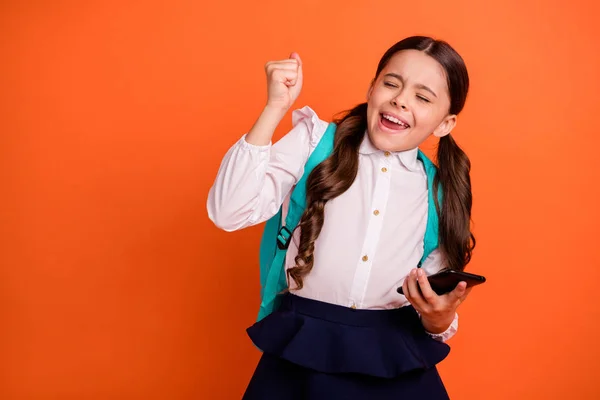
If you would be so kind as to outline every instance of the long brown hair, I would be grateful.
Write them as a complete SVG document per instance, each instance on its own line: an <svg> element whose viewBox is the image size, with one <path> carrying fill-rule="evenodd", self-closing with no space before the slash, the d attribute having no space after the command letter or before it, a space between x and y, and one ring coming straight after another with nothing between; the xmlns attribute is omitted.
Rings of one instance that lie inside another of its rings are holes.
<svg viewBox="0 0 600 400"><path fill-rule="evenodd" d="M296 284L295 290L303 288L303 279L312 269L314 262L314 245L323 226L325 203L343 193L353 184L357 174L359 162L358 151L367 127L367 103L362 103L346 113L343 117L335 121L337 125L332 155L312 170L307 180L307 206L298 226L301 230L298 254L295 259L296 265L288 270L288 275ZM441 138L437 150L437 160L438 170L434 180L434 196L439 217L439 246L449 269L463 270L470 260L476 240L470 230L472 199L470 179L470 161L451 136L447 135ZM469 86L469 79L465 63L458 53L446 42L423 36L413 36L398 42L385 53L380 61L375 75L376 79L392 57L401 50L418 50L424 52L439 62L445 70L450 97L450 114L459 114L465 103ZM438 205L438 185L442 190L442 203Z"/></svg>

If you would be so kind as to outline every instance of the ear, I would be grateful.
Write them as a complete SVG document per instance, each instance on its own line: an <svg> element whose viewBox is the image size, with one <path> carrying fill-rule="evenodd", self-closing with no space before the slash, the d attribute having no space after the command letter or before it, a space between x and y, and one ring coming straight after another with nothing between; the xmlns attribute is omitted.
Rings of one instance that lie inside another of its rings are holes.
<svg viewBox="0 0 600 400"><path fill-rule="evenodd" d="M369 87L366 98L368 103L368 100L369 102L372 93L375 81L373 78Z"/></svg>
<svg viewBox="0 0 600 400"><path fill-rule="evenodd" d="M434 136L438 137L442 137L446 136L451 133L455 126L456 126L457 120L457 116L455 115L448 115L433 132Z"/></svg>

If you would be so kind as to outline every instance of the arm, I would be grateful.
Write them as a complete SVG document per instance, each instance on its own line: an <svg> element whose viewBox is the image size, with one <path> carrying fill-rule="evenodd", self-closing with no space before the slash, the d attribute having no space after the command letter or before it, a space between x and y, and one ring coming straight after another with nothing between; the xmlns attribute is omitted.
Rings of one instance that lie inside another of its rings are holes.
<svg viewBox="0 0 600 400"><path fill-rule="evenodd" d="M266 138L248 139L252 131L244 136L228 151L223 160L214 183L209 192L207 206L209 217L218 227L227 231L233 231L265 221L277 213L283 202L302 175L306 161L327 127L327 123L318 119L317 115L310 108L306 107L293 113L293 129L273 146L253 144L249 141L259 143ZM256 123L255 127L268 125L270 116L267 110Z"/></svg>
<svg viewBox="0 0 600 400"><path fill-rule="evenodd" d="M240 139L225 155L214 183L209 192L207 206L209 217L218 227L228 231L232 231L261 222L276 214L284 199L301 175L303 166L308 156L309 149L308 145L312 127L307 123L298 125L272 148L271 141L274 132L280 122L300 93L303 79L301 59L296 53L292 53L289 59L267 63L265 67L267 78L268 101L265 108L249 132Z"/></svg>

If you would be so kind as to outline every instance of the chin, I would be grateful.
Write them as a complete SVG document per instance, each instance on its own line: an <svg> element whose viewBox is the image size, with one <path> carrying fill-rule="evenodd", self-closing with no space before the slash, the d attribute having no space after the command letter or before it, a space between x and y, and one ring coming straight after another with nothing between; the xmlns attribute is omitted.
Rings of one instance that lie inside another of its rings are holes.
<svg viewBox="0 0 600 400"><path fill-rule="evenodd" d="M369 137L373 145L377 148L382 151L386 151L397 152L404 151L412 149L417 146L412 145L412 147L410 143L407 143L406 137L398 137L401 135L394 136L380 132L376 132L372 133L369 133Z"/></svg>

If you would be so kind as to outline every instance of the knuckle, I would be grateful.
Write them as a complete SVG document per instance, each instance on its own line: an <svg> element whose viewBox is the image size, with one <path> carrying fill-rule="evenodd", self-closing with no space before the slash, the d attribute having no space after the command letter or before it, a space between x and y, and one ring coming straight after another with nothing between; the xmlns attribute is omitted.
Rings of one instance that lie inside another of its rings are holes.
<svg viewBox="0 0 600 400"><path fill-rule="evenodd" d="M282 74L281 71L282 70L275 69L271 71L271 77L274 79L280 79Z"/></svg>

